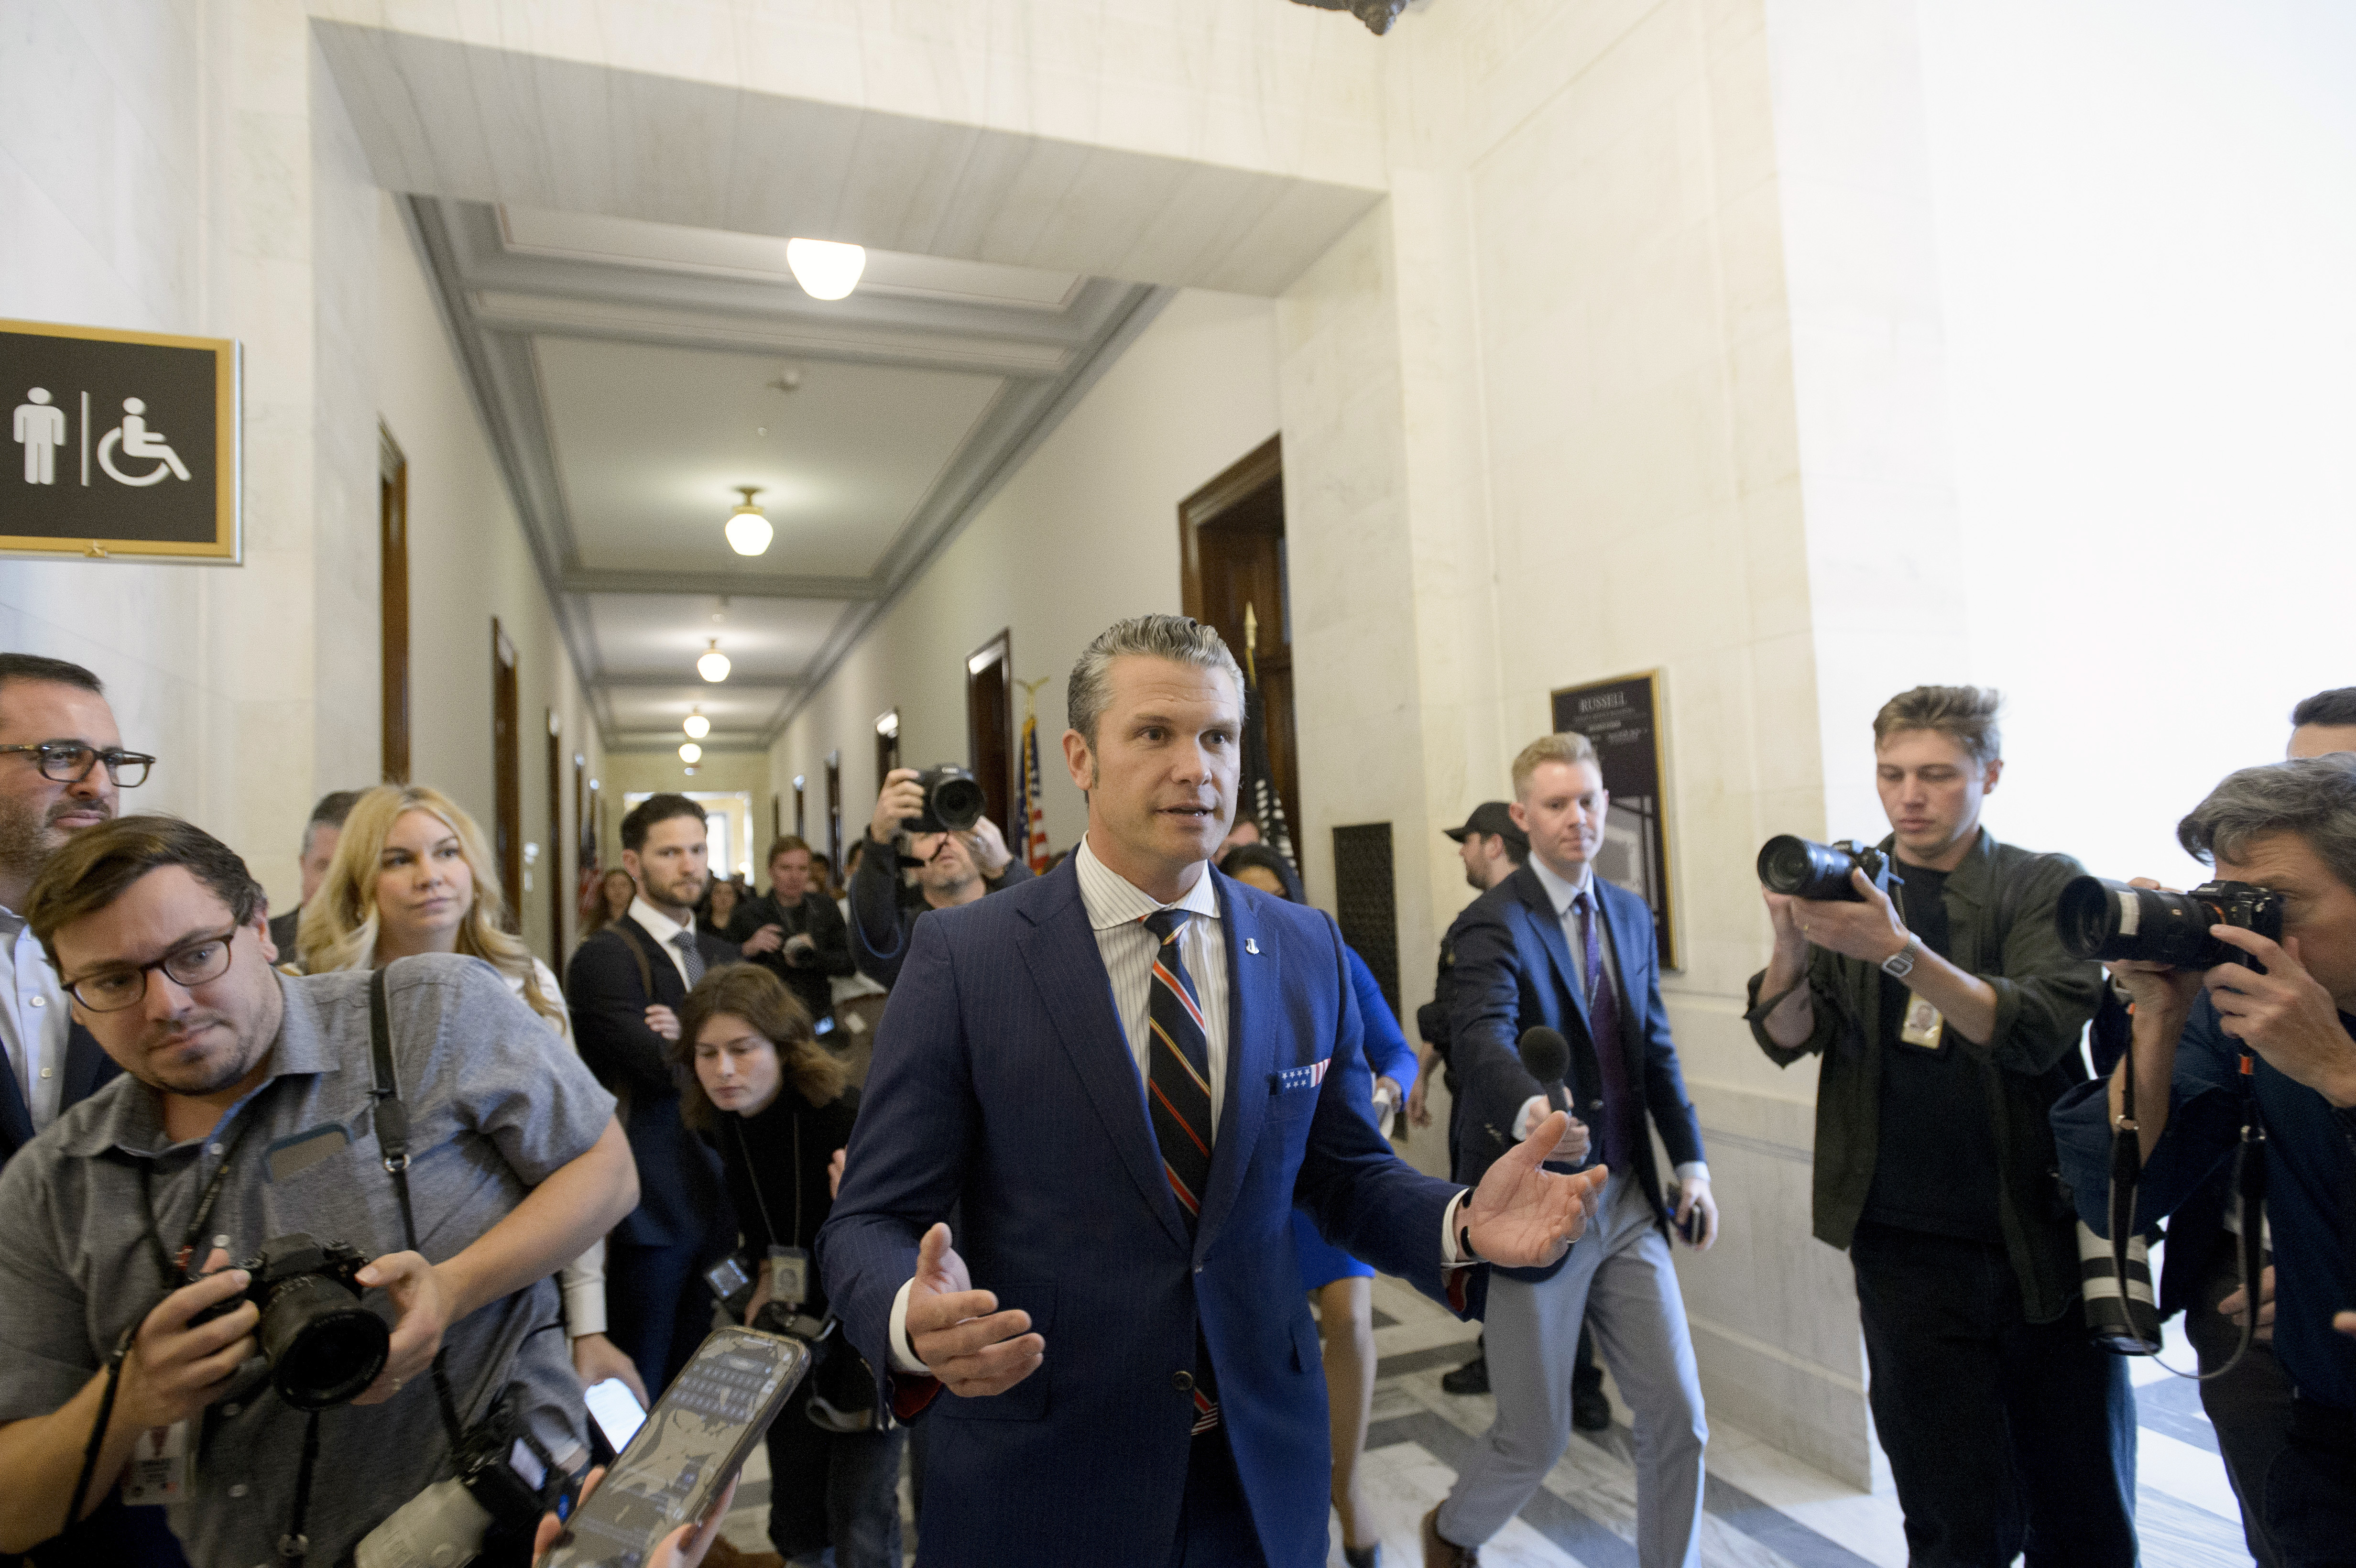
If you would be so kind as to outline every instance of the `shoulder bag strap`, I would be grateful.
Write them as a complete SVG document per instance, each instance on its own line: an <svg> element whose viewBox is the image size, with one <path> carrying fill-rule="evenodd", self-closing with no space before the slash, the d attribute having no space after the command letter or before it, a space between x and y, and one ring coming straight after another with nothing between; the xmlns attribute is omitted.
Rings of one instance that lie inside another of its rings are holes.
<svg viewBox="0 0 2356 1568"><path fill-rule="evenodd" d="M406 1173L410 1164L406 1109L399 1096L391 1048L385 970L380 967L371 973L369 993L370 1042L372 1064L373 1120L383 1165L394 1186L408 1251L421 1252ZM432 1368L442 1418L454 1452L463 1444L464 1429L446 1372L447 1342L437 1351Z"/></svg>

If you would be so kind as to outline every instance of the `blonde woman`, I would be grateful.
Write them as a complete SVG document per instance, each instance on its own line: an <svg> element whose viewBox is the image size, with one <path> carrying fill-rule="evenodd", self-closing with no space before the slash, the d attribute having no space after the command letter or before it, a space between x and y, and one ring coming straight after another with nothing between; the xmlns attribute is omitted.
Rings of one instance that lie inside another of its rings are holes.
<svg viewBox="0 0 2356 1568"><path fill-rule="evenodd" d="M430 785L387 785L368 790L353 805L321 886L303 909L296 942L307 974L380 967L400 958L428 953L468 955L487 963L568 1047L573 1046L569 1016L554 974L504 926L506 906L486 838L470 815ZM603 1242L562 1271L562 1281L573 1363L584 1385L618 1377L649 1403L638 1370L605 1334Z"/></svg>

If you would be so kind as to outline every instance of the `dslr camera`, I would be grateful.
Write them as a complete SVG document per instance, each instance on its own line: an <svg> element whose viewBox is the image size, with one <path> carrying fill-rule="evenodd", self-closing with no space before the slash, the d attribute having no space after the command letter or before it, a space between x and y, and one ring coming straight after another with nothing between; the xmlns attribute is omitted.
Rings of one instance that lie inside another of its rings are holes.
<svg viewBox="0 0 2356 1568"><path fill-rule="evenodd" d="M2152 962L2195 972L2230 962L2262 970L2263 966L2250 955L2211 935L2210 927L2221 924L2242 928L2279 942L2283 927L2284 896L2272 890L2237 881L2211 881L2184 893L2139 887L2084 875L2065 884L2055 908L2057 933L2066 950L2079 959Z"/></svg>
<svg viewBox="0 0 2356 1568"><path fill-rule="evenodd" d="M902 818L902 830L913 834L969 831L983 815L986 803L983 790L969 770L953 764L940 764L923 771L916 782L924 795L924 810L920 816Z"/></svg>
<svg viewBox="0 0 2356 1568"><path fill-rule="evenodd" d="M348 1403L373 1383L389 1358L390 1329L380 1317L361 1305L357 1275L370 1260L346 1242L321 1243L306 1233L294 1232L267 1241L257 1255L235 1265L251 1275L247 1289L195 1318L205 1322L231 1311L242 1300L252 1300L261 1312L255 1337L276 1393L292 1408L315 1412Z"/></svg>
<svg viewBox="0 0 2356 1568"><path fill-rule="evenodd" d="M1757 861L1758 879L1770 891L1815 901L1865 901L1849 879L1853 871L1861 869L1882 896L1894 900L1903 880L1897 875L1893 860L1879 850L1846 838L1826 846L1789 834L1770 838L1761 850Z"/></svg>
<svg viewBox="0 0 2356 1568"><path fill-rule="evenodd" d="M359 1542L354 1561L358 1568L459 1568L478 1555L487 1534L528 1542L544 1514L568 1515L578 1493L573 1479L532 1431L518 1407L524 1391L521 1384L509 1383L482 1418L464 1434L453 1454L454 1477L433 1485L393 1513Z"/></svg>

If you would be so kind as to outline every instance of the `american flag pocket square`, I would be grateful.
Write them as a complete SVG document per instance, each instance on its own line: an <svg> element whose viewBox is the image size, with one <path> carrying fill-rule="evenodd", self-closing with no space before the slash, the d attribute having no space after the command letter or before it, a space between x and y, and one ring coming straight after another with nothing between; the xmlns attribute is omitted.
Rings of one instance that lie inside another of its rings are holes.
<svg viewBox="0 0 2356 1568"><path fill-rule="evenodd" d="M1321 1085L1331 1061L1331 1057L1309 1064L1280 1070L1275 1076L1275 1092L1280 1093L1301 1089L1312 1089Z"/></svg>

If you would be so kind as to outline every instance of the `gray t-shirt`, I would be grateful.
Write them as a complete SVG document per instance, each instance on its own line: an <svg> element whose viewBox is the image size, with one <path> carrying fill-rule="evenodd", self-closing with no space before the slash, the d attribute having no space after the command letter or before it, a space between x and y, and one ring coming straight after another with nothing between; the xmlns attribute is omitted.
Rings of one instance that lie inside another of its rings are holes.
<svg viewBox="0 0 2356 1568"><path fill-rule="evenodd" d="M350 972L283 980L285 1010L266 1083L225 1115L208 1138L166 1144L156 1093L126 1074L63 1115L0 1171L0 1422L50 1413L85 1385L122 1331L150 1311L164 1291L141 1176L152 1171L153 1227L166 1253L181 1244L203 1187L243 1116L261 1117L242 1143L198 1253L220 1243L241 1263L273 1238L298 1231L377 1256L405 1247L395 1189L381 1165L372 1116L368 974ZM409 1180L423 1254L438 1264L464 1250L511 1211L533 1186L593 1147L616 1104L573 1054L481 960L431 955L396 962L385 970L396 1076L411 1125ZM198 1434L189 1495L169 1516L192 1561L214 1568L270 1564L290 1516L305 1421L262 1382L210 1406ZM384 1404L325 1411L306 1528L313 1563L333 1563L392 1510L447 1472L447 1445L430 1377L419 1377ZM477 1419L509 1381L522 1382L533 1426L560 1456L583 1440L582 1391L570 1363L553 1280L544 1279L454 1324L444 1339L462 1419ZM374 1290L365 1299L391 1320L390 1299Z"/></svg>

